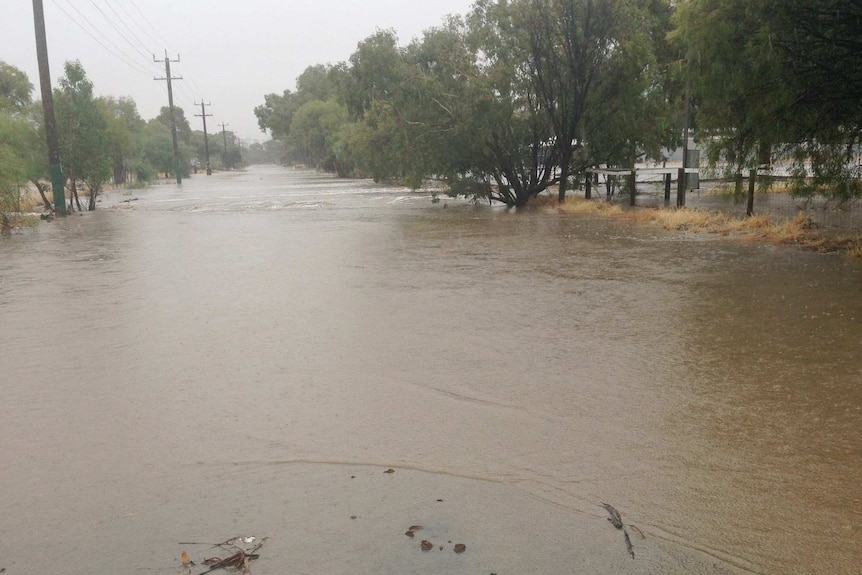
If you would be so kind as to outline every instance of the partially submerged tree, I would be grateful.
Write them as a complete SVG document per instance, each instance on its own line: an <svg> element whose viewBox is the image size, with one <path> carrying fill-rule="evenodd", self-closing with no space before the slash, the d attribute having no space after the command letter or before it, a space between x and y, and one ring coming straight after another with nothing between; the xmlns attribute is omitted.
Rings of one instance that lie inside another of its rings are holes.
<svg viewBox="0 0 862 575"><path fill-rule="evenodd" d="M862 141L862 0L821 0L817 2L798 0L768 0L774 33L771 38L782 55L782 76L794 96L788 103L787 115L793 118L795 177L795 191L802 193L825 191L843 201L862 196L862 165L858 160L859 147Z"/></svg>
<svg viewBox="0 0 862 575"><path fill-rule="evenodd" d="M58 132L64 175L69 179L72 198L79 208L82 209L78 195L77 183L81 182L85 184L89 194L88 211L95 210L97 197L103 186L111 178L112 164L111 143L107 122L93 95L93 84L89 80L82 65L77 62L66 62L63 76L59 79L60 89L55 91L54 99L57 116Z"/></svg>
<svg viewBox="0 0 862 575"><path fill-rule="evenodd" d="M0 191L3 195L3 209L8 209L12 204L13 196L17 196L19 186L25 186L28 181L35 185L40 194L45 208L50 210L52 206L45 194L47 188L40 180L48 173L47 154L43 135L41 107L31 100L32 87L25 73L12 66L0 61Z"/></svg>

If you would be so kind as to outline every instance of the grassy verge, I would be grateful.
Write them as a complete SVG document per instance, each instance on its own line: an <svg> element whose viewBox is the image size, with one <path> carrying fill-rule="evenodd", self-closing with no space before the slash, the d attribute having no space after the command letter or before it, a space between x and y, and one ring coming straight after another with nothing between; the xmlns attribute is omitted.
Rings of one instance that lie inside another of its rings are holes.
<svg viewBox="0 0 862 575"><path fill-rule="evenodd" d="M840 251L857 258L862 258L862 235L831 235L813 225L811 219L801 210L791 221L775 220L768 215L758 215L742 218L717 211L686 208L641 208L624 210L620 206L601 201L594 201L568 197L563 205L557 205L555 198L539 196L537 204L556 207L560 212L576 214L597 214L633 222L657 225L667 230L691 233L703 233L731 237L742 241L765 242L777 245L796 245L823 253Z"/></svg>

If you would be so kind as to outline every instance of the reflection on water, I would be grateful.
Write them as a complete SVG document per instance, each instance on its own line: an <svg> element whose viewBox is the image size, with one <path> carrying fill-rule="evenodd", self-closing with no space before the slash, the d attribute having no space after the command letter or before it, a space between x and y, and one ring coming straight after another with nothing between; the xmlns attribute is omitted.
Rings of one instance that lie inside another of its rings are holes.
<svg viewBox="0 0 862 575"><path fill-rule="evenodd" d="M571 515L604 521L599 502L610 501L649 536L764 574L855 573L862 559L856 536L862 526L862 357L862 267L846 258L674 235L587 217L536 211L515 212L447 200L432 205L430 195L273 168L257 168L107 197L101 211L60 221L0 242L0 431L3 440L0 559L9 572L33 572L25 557L44 546L43 570L82 572L92 548L126 550L130 541L153 543L164 529L176 540L194 535L226 539L193 521L204 507L233 530L256 529L251 510L260 507L275 529L297 521L279 515L270 464L297 462L392 466L495 482L547 502ZM140 549L128 554L159 572L173 572ZM195 534L175 530L186 523L198 526Z"/></svg>

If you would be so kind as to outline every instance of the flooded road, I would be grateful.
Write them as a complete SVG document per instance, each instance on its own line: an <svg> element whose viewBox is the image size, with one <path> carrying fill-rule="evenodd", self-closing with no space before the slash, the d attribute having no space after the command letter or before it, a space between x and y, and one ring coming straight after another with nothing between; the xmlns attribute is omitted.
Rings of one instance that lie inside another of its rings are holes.
<svg viewBox="0 0 862 575"><path fill-rule="evenodd" d="M673 234L592 217L537 210L517 213L387 188L270 166L111 195L98 212L64 219L0 242L0 566L7 573L177 573L183 548L196 558L207 550L178 542L217 542L239 534L271 537L251 573L663 573L856 574L862 559L862 266L849 258ZM419 522L435 545L464 542L467 553L423 552L403 532ZM631 529L636 557L632 560L601 505L613 503Z"/></svg>

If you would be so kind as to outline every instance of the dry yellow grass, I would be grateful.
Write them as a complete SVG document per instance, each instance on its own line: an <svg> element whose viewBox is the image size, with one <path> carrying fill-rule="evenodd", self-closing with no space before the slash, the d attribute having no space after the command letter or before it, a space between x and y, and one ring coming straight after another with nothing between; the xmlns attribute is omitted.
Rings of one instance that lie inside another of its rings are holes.
<svg viewBox="0 0 862 575"><path fill-rule="evenodd" d="M552 204L562 212L567 213L577 213L581 214L598 213L619 215L623 213L622 209L619 205L611 204L607 202L587 200L581 198L571 197L567 197L562 205L557 204L555 197Z"/></svg>
<svg viewBox="0 0 862 575"><path fill-rule="evenodd" d="M732 237L745 241L754 241L778 244L796 244L820 251L843 251L854 257L862 258L862 236L855 236L835 238L824 238L812 225L811 219L803 212L799 212L792 220L774 222L770 215L758 215L740 218L714 211L686 208L641 208L633 210L623 210L620 206L601 201L593 201L576 198L567 198L564 204L558 205L555 198L549 198L540 205L547 207L555 207L561 212L573 214L598 214L624 219L631 222L658 225L667 230L695 233L708 233Z"/></svg>

